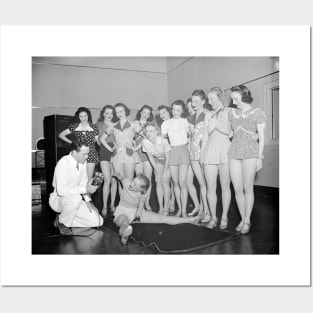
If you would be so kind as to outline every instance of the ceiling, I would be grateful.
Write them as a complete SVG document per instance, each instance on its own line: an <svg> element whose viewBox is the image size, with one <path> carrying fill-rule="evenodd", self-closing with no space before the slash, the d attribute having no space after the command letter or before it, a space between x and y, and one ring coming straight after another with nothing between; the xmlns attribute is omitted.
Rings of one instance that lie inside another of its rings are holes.
<svg viewBox="0 0 313 313"><path fill-rule="evenodd" d="M93 68L112 69L116 70L139 71L166 74L181 64L186 62L191 57L119 57L113 56L115 57L32 57L32 63L60 65L67 66L75 66Z"/></svg>

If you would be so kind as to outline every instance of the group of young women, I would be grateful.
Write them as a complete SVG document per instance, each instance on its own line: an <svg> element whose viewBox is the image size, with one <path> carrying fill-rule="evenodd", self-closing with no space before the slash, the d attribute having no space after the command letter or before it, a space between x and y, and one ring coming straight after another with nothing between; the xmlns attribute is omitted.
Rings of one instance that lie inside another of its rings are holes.
<svg viewBox="0 0 313 313"><path fill-rule="evenodd" d="M199 215L208 228L215 228L218 224L216 209L217 198L216 191L218 173L222 192L222 215L219 225L220 229L226 229L228 225L228 212L231 198L230 181L233 183L237 205L242 219L236 229L243 234L250 232L252 210L254 202L253 186L256 172L262 168L264 141L265 113L261 109L251 106L253 99L249 90L245 85L231 87L231 97L236 109L224 106L224 93L221 88L215 87L208 90L207 94L202 90L195 90L185 104L182 100L174 101L170 108L162 105L158 107L159 115L162 122L160 127L154 120L152 107L145 105L138 111L135 121L129 121L130 110L125 104L119 103L114 106L106 105L101 112L101 120L97 125L92 123L91 112L86 108L79 108L75 115L77 120L58 136L66 142L71 142L66 136L73 132L76 138L83 138L89 143L90 153L87 162L88 179L92 178L96 162L100 162L101 168L104 175L102 216L106 216L108 212L107 204L109 192L111 193L110 210L115 211L114 205L117 189L116 179L112 179L113 172L133 180L134 174L142 173L151 180L154 171L159 209L159 214L167 215L175 210L175 200L178 208L176 216L187 217L187 203L189 193L195 207L189 215ZM145 206L145 210L152 211L149 202L151 190L150 186ZM200 189L200 200L194 185L195 177ZM96 142L100 145L99 155L96 149ZM115 116L119 122L113 122Z"/></svg>

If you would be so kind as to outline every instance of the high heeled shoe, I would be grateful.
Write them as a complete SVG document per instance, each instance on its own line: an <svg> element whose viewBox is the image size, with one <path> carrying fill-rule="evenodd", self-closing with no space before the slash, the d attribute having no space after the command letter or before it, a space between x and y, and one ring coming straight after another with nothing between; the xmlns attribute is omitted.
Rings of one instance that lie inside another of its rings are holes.
<svg viewBox="0 0 313 313"><path fill-rule="evenodd" d="M203 216L201 220L201 223L205 223L210 222L211 219L211 215L208 213L203 213Z"/></svg>
<svg viewBox="0 0 313 313"><path fill-rule="evenodd" d="M226 229L228 226L228 219L222 218L220 223L220 227L218 227L222 230Z"/></svg>
<svg viewBox="0 0 313 313"><path fill-rule="evenodd" d="M197 208L195 207L192 212L191 212L187 214L189 218L190 217L193 217L199 215L200 215L201 211L199 207Z"/></svg>
<svg viewBox="0 0 313 313"><path fill-rule="evenodd" d="M245 223L247 222L243 223L243 225L240 231L241 234L248 234L250 232L251 224L252 223ZM246 224L246 228L245 226Z"/></svg>
<svg viewBox="0 0 313 313"><path fill-rule="evenodd" d="M236 228L236 231L239 232L240 232L242 228L244 223L242 222L244 221L241 221Z"/></svg>
<svg viewBox="0 0 313 313"><path fill-rule="evenodd" d="M218 220L216 217L215 219L213 218L212 217L208 225L207 224L207 228L212 229L216 227L218 222Z"/></svg>

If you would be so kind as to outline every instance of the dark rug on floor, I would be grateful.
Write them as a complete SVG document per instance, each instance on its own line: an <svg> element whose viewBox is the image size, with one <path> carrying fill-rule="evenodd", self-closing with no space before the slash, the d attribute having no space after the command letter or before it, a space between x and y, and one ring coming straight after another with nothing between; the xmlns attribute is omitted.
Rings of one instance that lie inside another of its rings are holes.
<svg viewBox="0 0 313 313"><path fill-rule="evenodd" d="M171 225L163 224L146 224L136 223L132 225L133 227L133 233L129 240L133 239L134 241L143 245L146 247L151 247L156 249L160 253L174 254L177 253L185 253L190 252L218 244L240 237L239 234L227 231L215 230L208 229L207 227L188 224ZM113 222L113 218L108 218L99 230L111 232L118 235L118 227Z"/></svg>

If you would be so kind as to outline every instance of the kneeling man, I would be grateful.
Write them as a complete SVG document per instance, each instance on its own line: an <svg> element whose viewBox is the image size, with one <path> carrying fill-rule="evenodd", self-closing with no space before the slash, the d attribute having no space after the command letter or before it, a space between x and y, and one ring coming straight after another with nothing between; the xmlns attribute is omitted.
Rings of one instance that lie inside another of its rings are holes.
<svg viewBox="0 0 313 313"><path fill-rule="evenodd" d="M70 154L63 157L58 161L55 169L53 183L54 191L50 194L49 203L50 207L56 212L61 214L56 218L55 224L59 229L61 234L66 235L71 235L72 233L70 227L97 227L103 225L103 220L98 211L89 200L88 193L93 194L99 187L91 185L92 180L88 181L86 165L86 161L89 153L89 148L87 143L77 140L79 141L72 141ZM87 200L83 201L83 196Z"/></svg>

